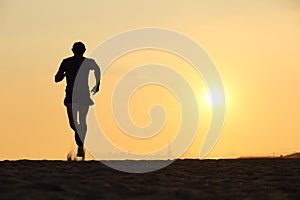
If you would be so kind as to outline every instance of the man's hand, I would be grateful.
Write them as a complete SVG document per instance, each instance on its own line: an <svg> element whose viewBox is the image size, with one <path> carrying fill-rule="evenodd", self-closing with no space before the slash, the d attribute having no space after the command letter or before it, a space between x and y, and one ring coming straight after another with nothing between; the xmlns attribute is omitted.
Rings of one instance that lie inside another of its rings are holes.
<svg viewBox="0 0 300 200"><path fill-rule="evenodd" d="M66 75L63 71L58 71L56 75L55 76L55 82L59 82L63 80Z"/></svg>
<svg viewBox="0 0 300 200"><path fill-rule="evenodd" d="M91 91L92 95L95 95L99 90L99 85L96 85L96 87L95 85Z"/></svg>

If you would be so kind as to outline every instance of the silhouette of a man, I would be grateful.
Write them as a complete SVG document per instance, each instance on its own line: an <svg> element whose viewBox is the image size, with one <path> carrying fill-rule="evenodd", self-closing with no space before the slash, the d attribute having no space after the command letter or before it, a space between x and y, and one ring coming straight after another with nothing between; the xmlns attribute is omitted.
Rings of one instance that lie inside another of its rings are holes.
<svg viewBox="0 0 300 200"><path fill-rule="evenodd" d="M77 157L84 157L84 148L83 150L85 136L87 131L87 126L86 119L89 108L89 106L93 105L94 103L90 97L90 93L95 94L99 91L100 81L101 72L99 67L93 59L82 57L86 49L84 44L81 42L77 42L73 44L72 50L75 56L64 59L61 64L55 76L55 82L61 82L66 76L67 87L66 85L64 104L66 107L69 120L70 127L74 130L75 134L75 141L78 146ZM95 80L96 78L96 84L90 92L89 88L88 82L89 76L89 72L94 69Z"/></svg>

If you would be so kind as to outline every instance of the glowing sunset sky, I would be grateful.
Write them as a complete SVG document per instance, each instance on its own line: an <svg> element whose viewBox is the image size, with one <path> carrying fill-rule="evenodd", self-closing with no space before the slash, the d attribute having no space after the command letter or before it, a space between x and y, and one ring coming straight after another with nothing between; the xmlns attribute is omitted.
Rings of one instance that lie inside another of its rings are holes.
<svg viewBox="0 0 300 200"><path fill-rule="evenodd" d="M54 76L62 59L72 55L70 48L75 41L83 41L87 48L86 57L99 44L111 36L124 31L141 27L160 27L175 30L192 38L204 48L215 63L224 83L227 103L226 117L221 137L213 150L207 157L228 157L289 154L300 150L300 3L296 0L275 0L183 1L166 0L142 1L137 0L123 1L89 1L85 4L81 1L7 1L0 1L0 56L0 76L1 94L0 117L2 130L0 132L0 160L11 159L65 159L67 153L74 145L72 130L69 127L65 108L63 102L65 84L54 84ZM176 66L184 63L176 58L156 52L146 51L133 53L123 57L114 64L125 63L129 66L151 61L150 58ZM96 96L97 113L101 111L104 100L102 92L108 92L112 88L107 84L115 80L108 75L102 83L103 90ZM197 157L204 138L200 132L185 156ZM204 114L204 132L209 116L209 104L199 106ZM139 109L151 103L143 100L143 92L132 99L137 102L144 101L144 104L138 104ZM147 123L147 119L136 117L139 113L132 107L133 119L140 124ZM206 98L205 91L198 96L200 104ZM173 100L171 96L166 93L164 101ZM176 129L176 123L172 124L168 130ZM179 121L174 115L173 122ZM168 109L177 108L175 104ZM148 88L150 92L156 88Z"/></svg>

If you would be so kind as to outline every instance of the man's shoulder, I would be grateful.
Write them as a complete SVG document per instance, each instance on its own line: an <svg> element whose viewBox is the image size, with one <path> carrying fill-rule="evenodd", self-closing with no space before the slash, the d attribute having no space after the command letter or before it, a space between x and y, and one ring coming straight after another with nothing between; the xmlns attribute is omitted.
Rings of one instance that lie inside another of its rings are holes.
<svg viewBox="0 0 300 200"><path fill-rule="evenodd" d="M74 57L70 57L63 59L63 65L67 66L82 65L92 66L97 65L95 60L91 58L82 57L80 58L73 56Z"/></svg>
<svg viewBox="0 0 300 200"><path fill-rule="evenodd" d="M95 67L93 66L97 66L96 61L94 59L90 58L85 58L84 60L84 64L85 64L93 68Z"/></svg>
<svg viewBox="0 0 300 200"><path fill-rule="evenodd" d="M65 58L64 57L63 62L69 62L74 60L74 56L72 56L70 57Z"/></svg>
<svg viewBox="0 0 300 200"><path fill-rule="evenodd" d="M70 56L70 57L65 58L62 60L67 61L78 60L78 58L74 56ZM82 58L86 61L95 61L93 58L81 57Z"/></svg>
<svg viewBox="0 0 300 200"><path fill-rule="evenodd" d="M85 56L85 61L88 62L95 62L95 60L91 58L86 58Z"/></svg>

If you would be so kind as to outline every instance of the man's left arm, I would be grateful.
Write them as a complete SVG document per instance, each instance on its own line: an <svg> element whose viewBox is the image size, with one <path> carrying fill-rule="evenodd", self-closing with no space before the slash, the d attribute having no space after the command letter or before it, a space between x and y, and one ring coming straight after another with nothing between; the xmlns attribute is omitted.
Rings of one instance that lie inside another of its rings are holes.
<svg viewBox="0 0 300 200"><path fill-rule="evenodd" d="M92 62L92 70L94 70L95 80L96 78L96 84L91 91L93 95L97 93L99 90L100 86L101 72L99 67L95 61L93 59Z"/></svg>

